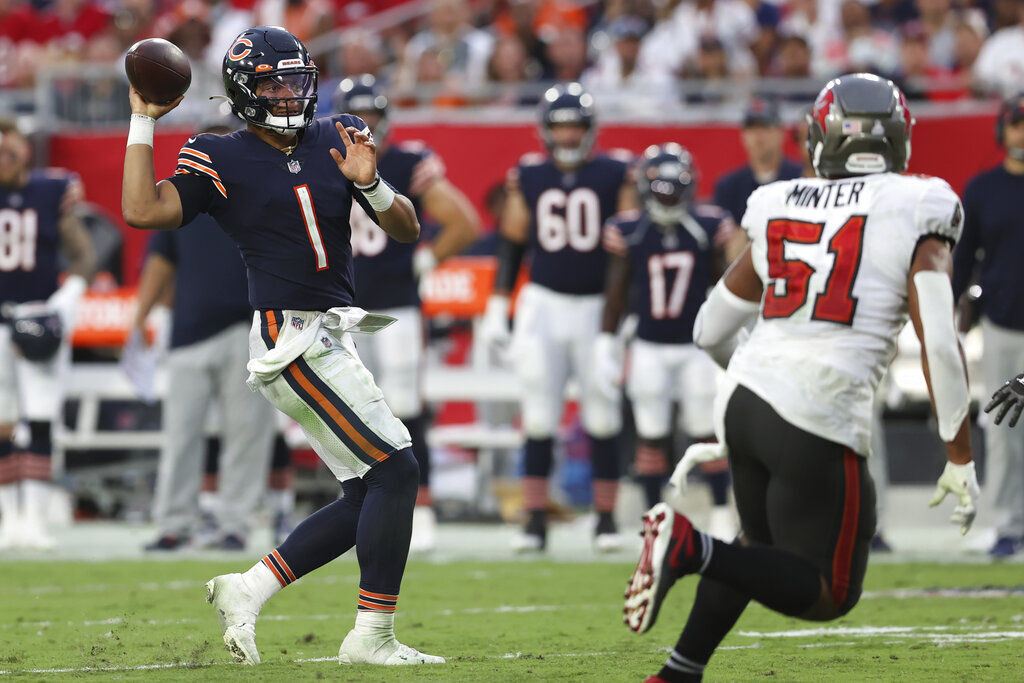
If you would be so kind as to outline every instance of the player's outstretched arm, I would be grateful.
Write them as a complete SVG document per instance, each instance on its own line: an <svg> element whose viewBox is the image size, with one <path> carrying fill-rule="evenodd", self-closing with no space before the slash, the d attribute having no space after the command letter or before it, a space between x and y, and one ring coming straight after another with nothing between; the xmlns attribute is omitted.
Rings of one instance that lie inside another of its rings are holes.
<svg viewBox="0 0 1024 683"><path fill-rule="evenodd" d="M122 212L125 222L132 227L143 229L174 229L180 227L183 215L182 205L176 188L170 182L164 181L156 184L153 162L153 136L156 120L176 107L183 100L182 95L169 105L159 105L146 102L134 88L130 88L130 100L132 115L128 138L122 185Z"/></svg>
<svg viewBox="0 0 1024 683"><path fill-rule="evenodd" d="M952 258L948 244L939 237L927 237L918 246L908 278L908 297L911 321L922 345L922 366L939 426L940 436L946 444L948 461L939 479L931 505L938 505L950 492L959 500L950 521L960 526L962 535L970 528L976 513L975 500L979 492L971 451L969 433L969 398L965 363L955 326L951 280Z"/></svg>
<svg viewBox="0 0 1024 683"><path fill-rule="evenodd" d="M480 218L469 199L447 179L442 177L432 183L419 195L422 207L442 228L440 233L429 247L431 253L437 263L462 251L476 240L480 231Z"/></svg>
<svg viewBox="0 0 1024 683"><path fill-rule="evenodd" d="M739 344L739 333L758 313L763 292L763 284L754 267L749 244L740 256L717 283L700 309L695 321L693 336L695 344L707 352L723 368L727 367L732 354Z"/></svg>
<svg viewBox="0 0 1024 683"><path fill-rule="evenodd" d="M394 192L381 178L377 171L376 158L376 146L369 132L362 132L351 126L346 127L340 122L334 122L345 149L344 156L337 148L331 148L330 153L342 174L361 192L376 214L380 226L390 237L400 242L414 242L419 238L420 227L414 207L409 199Z"/></svg>

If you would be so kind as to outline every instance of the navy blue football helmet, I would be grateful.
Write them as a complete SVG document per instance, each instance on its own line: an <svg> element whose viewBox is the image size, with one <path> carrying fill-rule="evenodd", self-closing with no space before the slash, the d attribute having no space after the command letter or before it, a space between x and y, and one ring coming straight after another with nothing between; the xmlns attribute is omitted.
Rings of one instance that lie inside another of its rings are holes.
<svg viewBox="0 0 1024 683"><path fill-rule="evenodd" d="M224 55L222 72L225 88L234 114L249 123L285 134L305 128L312 123L316 111L318 71L303 44L292 34L281 27L257 26L240 33ZM274 108L282 105L289 107L286 115L274 115ZM269 88L274 96L261 96L256 93L262 88Z"/></svg>
<svg viewBox="0 0 1024 683"><path fill-rule="evenodd" d="M577 82L555 85L546 91L540 105L540 134L554 162L568 166L581 165L588 157L594 145L596 134L596 120L593 97ZM587 130L582 142L578 147L570 148L557 145L551 133L552 127L562 124L573 124L582 126Z"/></svg>
<svg viewBox="0 0 1024 683"><path fill-rule="evenodd" d="M23 357L31 361L47 361L55 356L60 346L63 333L63 328L60 317L56 312L46 311L22 316L16 316L12 321L12 341Z"/></svg>
<svg viewBox="0 0 1024 683"><path fill-rule="evenodd" d="M369 74L365 74L352 78L346 78L340 82L335 92L333 102L336 111L340 113L350 113L365 118L364 113L374 113L380 118L375 126L371 126L371 132L375 137L382 138L386 136L389 127L388 116L389 100L377 83L375 77Z"/></svg>
<svg viewBox="0 0 1024 683"><path fill-rule="evenodd" d="M645 150L637 172L637 190L644 207L655 222L663 224L673 224L682 221L696 195L698 178L692 155L687 149L676 143L667 143L662 145L652 145Z"/></svg>
<svg viewBox="0 0 1024 683"><path fill-rule="evenodd" d="M996 120L995 132L997 141L1001 146L1006 147L1005 138L1005 130L1007 126L1015 124L1024 119L1024 94L1019 94L1004 101L1001 106L999 114ZM1024 161L1024 149L1016 148L1007 148L1008 155L1018 161Z"/></svg>

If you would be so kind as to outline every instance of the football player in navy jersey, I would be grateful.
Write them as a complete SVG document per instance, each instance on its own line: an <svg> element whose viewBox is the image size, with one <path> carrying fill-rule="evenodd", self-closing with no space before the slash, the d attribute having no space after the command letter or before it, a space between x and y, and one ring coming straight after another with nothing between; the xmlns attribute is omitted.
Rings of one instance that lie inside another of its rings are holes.
<svg viewBox="0 0 1024 683"><path fill-rule="evenodd" d="M402 194L409 197L419 216L425 211L442 229L431 243L402 243L388 237L357 203L352 206L352 245L356 294L355 303L368 310L394 317L397 322L377 335L359 339L359 355L375 377L391 410L408 427L420 471L420 485L413 520L412 551L428 551L434 547L436 523L429 486L430 461L426 440L427 419L420 390L424 332L419 307L418 288L439 262L462 251L474 241L479 231L479 216L468 198L445 178L444 162L431 150L419 142L391 143L389 139L388 100L370 74L342 80L335 97L335 109L357 115L368 125L377 146L377 170Z"/></svg>
<svg viewBox="0 0 1024 683"><path fill-rule="evenodd" d="M302 426L311 445L343 485L343 497L309 517L281 544L244 573L219 576L207 583L207 596L219 615L226 645L238 662L258 664L254 625L261 607L274 593L355 546L361 571L355 628L342 641L338 662L398 665L445 662L397 642L393 629L394 614L410 541L412 514L418 486L418 470L406 428L390 411L372 377L359 360L350 333L378 330L384 321L354 307L349 218L354 201L394 239L415 242L420 229L412 204L377 174L374 140L362 119L346 114L316 120L317 70L301 42L283 28L260 26L241 32L226 53L223 64L224 83L233 113L246 121L246 129L227 135L197 135L182 148L174 177L156 183L153 168L153 132L155 120L177 106L146 103L134 89L130 94L132 112L123 179L122 207L125 220L135 228L175 229L202 212L209 213L238 245L247 267L250 303L256 312L250 338L249 385Z"/></svg>
<svg viewBox="0 0 1024 683"><path fill-rule="evenodd" d="M44 525L51 472L52 424L61 415L63 376L70 362L70 333L79 301L94 270L96 258L90 237L77 214L83 191L79 177L59 169L32 170L30 142L12 122L1 121L0 126L0 548L24 547L47 548L54 544ZM62 250L69 258L68 276L59 284L59 255ZM19 421L27 428L27 442L19 441L17 449L12 440Z"/></svg>
<svg viewBox="0 0 1024 683"><path fill-rule="evenodd" d="M693 322L709 288L722 270L723 255L715 240L721 226L729 228L731 219L720 207L693 204L697 185L696 171L691 154L677 143L648 147L637 170L637 190L644 209L620 214L605 224L604 247L610 253L601 334L596 343L595 369L599 388L610 396L618 395L623 369L623 353L616 331L627 308L639 317L635 340L631 342L627 392L631 400L639 440L635 468L651 508L661 500L661 489L669 475L670 416L673 401L680 401L682 430L694 441L713 440L712 406L719 372L711 358L693 344ZM715 498L709 533L725 537L736 531L728 505L728 475L723 473L710 481Z"/></svg>
<svg viewBox="0 0 1024 683"><path fill-rule="evenodd" d="M627 179L628 155L591 154L597 132L592 98L577 82L548 89L541 104L541 134L549 154L528 154L510 171L507 183L508 198L500 225L499 263L494 287L480 328L483 341L492 346L504 344L510 337L508 326L509 300L525 250L531 249L530 281L519 294L510 349L522 387L523 426L526 431L524 497L528 518L523 534L515 539L516 551L542 550L546 546L548 483L553 458L553 437L562 413L564 388L571 374L579 382L581 419L592 446L594 506L598 516L594 545L598 551L616 550L622 545L613 518L620 472L616 441L622 424L619 401L594 390L593 343L600 329L606 259L600 240L603 223L617 212L636 205L632 183Z"/></svg>

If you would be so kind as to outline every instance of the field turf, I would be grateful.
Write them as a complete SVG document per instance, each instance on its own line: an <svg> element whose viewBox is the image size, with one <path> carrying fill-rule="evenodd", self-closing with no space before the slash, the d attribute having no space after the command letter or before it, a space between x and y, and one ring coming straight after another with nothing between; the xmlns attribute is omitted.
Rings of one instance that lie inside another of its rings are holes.
<svg viewBox="0 0 1024 683"><path fill-rule="evenodd" d="M243 568L249 563L199 560L94 562L3 562L0 571L0 680L59 676L134 679L398 680L411 679L490 681L519 680L639 681L660 668L684 621L696 581L691 577L676 585L653 631L643 637L630 633L621 622L621 594L631 567L620 563L490 562L410 563L399 604L397 631L401 640L424 651L449 657L446 665L401 668L341 667L332 659L353 620L358 566L343 558L284 590L267 605L256 628L263 664L254 669L233 664L222 646L214 612L204 601L203 582L214 575ZM1024 680L1024 565L918 564L872 564L863 600L848 617L827 624L800 622L751 605L708 668L706 680L990 680Z"/></svg>

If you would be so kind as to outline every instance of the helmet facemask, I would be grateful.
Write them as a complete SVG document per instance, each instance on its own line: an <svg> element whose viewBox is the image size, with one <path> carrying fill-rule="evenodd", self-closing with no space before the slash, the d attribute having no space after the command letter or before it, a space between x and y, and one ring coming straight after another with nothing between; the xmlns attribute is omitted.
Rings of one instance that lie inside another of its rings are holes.
<svg viewBox="0 0 1024 683"><path fill-rule="evenodd" d="M251 103L244 109L245 121L285 135L293 135L298 131L308 126L315 111L317 96L317 75L315 67L307 67L300 71L290 71L264 76L257 76L251 92ZM245 89L249 90L244 84L240 84Z"/></svg>

